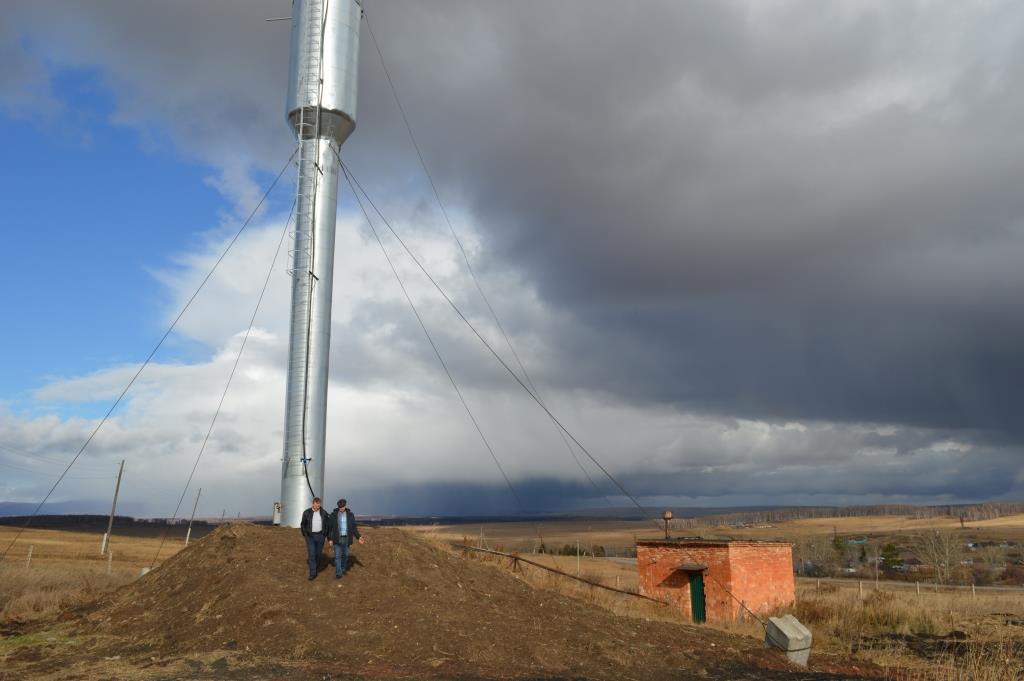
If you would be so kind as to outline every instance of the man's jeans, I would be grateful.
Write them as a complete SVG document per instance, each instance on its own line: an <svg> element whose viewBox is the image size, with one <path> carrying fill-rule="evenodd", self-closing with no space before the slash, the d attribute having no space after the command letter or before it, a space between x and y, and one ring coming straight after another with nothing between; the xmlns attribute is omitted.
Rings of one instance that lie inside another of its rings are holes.
<svg viewBox="0 0 1024 681"><path fill-rule="evenodd" d="M339 542L334 543L334 558L337 578L343 576L347 565L349 553L348 536L341 536Z"/></svg>
<svg viewBox="0 0 1024 681"><path fill-rule="evenodd" d="M325 538L324 533L316 533L309 536L305 536L307 551L307 558L310 577L315 577L318 571L318 564L321 553L322 555Z"/></svg>

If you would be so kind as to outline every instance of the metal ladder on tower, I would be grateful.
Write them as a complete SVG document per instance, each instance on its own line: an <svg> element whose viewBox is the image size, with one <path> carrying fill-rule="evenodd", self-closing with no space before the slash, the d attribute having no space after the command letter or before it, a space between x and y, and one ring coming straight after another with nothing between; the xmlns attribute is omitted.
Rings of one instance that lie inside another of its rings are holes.
<svg viewBox="0 0 1024 681"><path fill-rule="evenodd" d="M306 342L302 357L305 370L301 384L293 386L294 396L300 398L303 406L302 421L302 449L298 452L287 452L286 457L298 454L304 470L308 460L306 450L306 427L308 392L309 340L313 294L316 280L315 267L315 227L316 197L321 171L319 163L323 80L323 46L324 14L328 0L308 3L304 41L307 48L305 73L301 77L300 89L304 94L297 127L299 154L297 162L296 211L295 230L291 231L294 247L290 252L293 266L288 272L298 284L305 283L305 294L294 301L294 313L305 318Z"/></svg>
<svg viewBox="0 0 1024 681"><path fill-rule="evenodd" d="M306 73L302 77L301 88L305 93L297 127L299 150L297 165L296 225L306 225L310 227L305 234L293 229L292 236L295 247L290 252L294 266L288 273L294 277L315 277L313 270L313 257L315 253L315 245L312 227L315 216L315 197L321 171L319 165L322 90L323 33L325 1L307 3L308 13L304 30L308 49ZM308 106L308 102L316 102L316 106Z"/></svg>

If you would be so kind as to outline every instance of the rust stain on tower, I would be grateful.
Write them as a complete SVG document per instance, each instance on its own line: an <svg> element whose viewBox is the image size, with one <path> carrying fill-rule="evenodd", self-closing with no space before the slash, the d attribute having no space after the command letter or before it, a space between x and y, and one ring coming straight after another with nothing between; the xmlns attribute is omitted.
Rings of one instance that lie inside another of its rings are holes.
<svg viewBox="0 0 1024 681"><path fill-rule="evenodd" d="M760 614L794 603L795 587L791 545L783 542L692 540L642 541L637 543L637 561L641 594L676 604L692 621L730 621L741 617L741 601L753 612Z"/></svg>

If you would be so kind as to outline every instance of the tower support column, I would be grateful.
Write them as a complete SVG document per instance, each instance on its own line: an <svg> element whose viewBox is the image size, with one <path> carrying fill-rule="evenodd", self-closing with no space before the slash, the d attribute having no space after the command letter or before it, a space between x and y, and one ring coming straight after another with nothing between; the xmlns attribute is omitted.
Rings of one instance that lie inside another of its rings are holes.
<svg viewBox="0 0 1024 681"><path fill-rule="evenodd" d="M299 143L295 230L291 261L292 290L281 489L281 525L298 527L303 510L309 506L313 496L323 496L336 218L341 146L355 127L356 80L361 6L358 0L293 0L291 64L286 115Z"/></svg>

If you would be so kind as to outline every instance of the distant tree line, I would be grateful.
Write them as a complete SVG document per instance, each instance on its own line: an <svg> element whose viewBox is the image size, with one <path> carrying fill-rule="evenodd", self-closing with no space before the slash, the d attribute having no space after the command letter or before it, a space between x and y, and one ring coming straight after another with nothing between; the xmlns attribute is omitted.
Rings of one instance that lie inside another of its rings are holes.
<svg viewBox="0 0 1024 681"><path fill-rule="evenodd" d="M548 554L568 556L576 556L577 552L581 556L589 556L602 558L608 556L604 546L600 545L586 546L588 545L565 544L560 547L548 547L542 543L538 548L536 552L542 554Z"/></svg>
<svg viewBox="0 0 1024 681"><path fill-rule="evenodd" d="M916 518L951 517L958 518L965 522L973 522L1024 513L1024 502L994 502L979 504L922 506L894 504L839 507L798 507L724 513L693 518L678 518L672 522L674 526L690 528L728 524L753 524L817 518L896 515Z"/></svg>
<svg viewBox="0 0 1024 681"><path fill-rule="evenodd" d="M50 528L105 531L110 516L93 514L82 514L70 515L10 516L0 517L0 525L11 526L23 526L29 521L34 528ZM116 515L114 519L114 528L184 525L188 525L189 517L180 517L175 519L159 518L136 518L129 516ZM203 519L195 519L192 526L211 526L215 524Z"/></svg>

